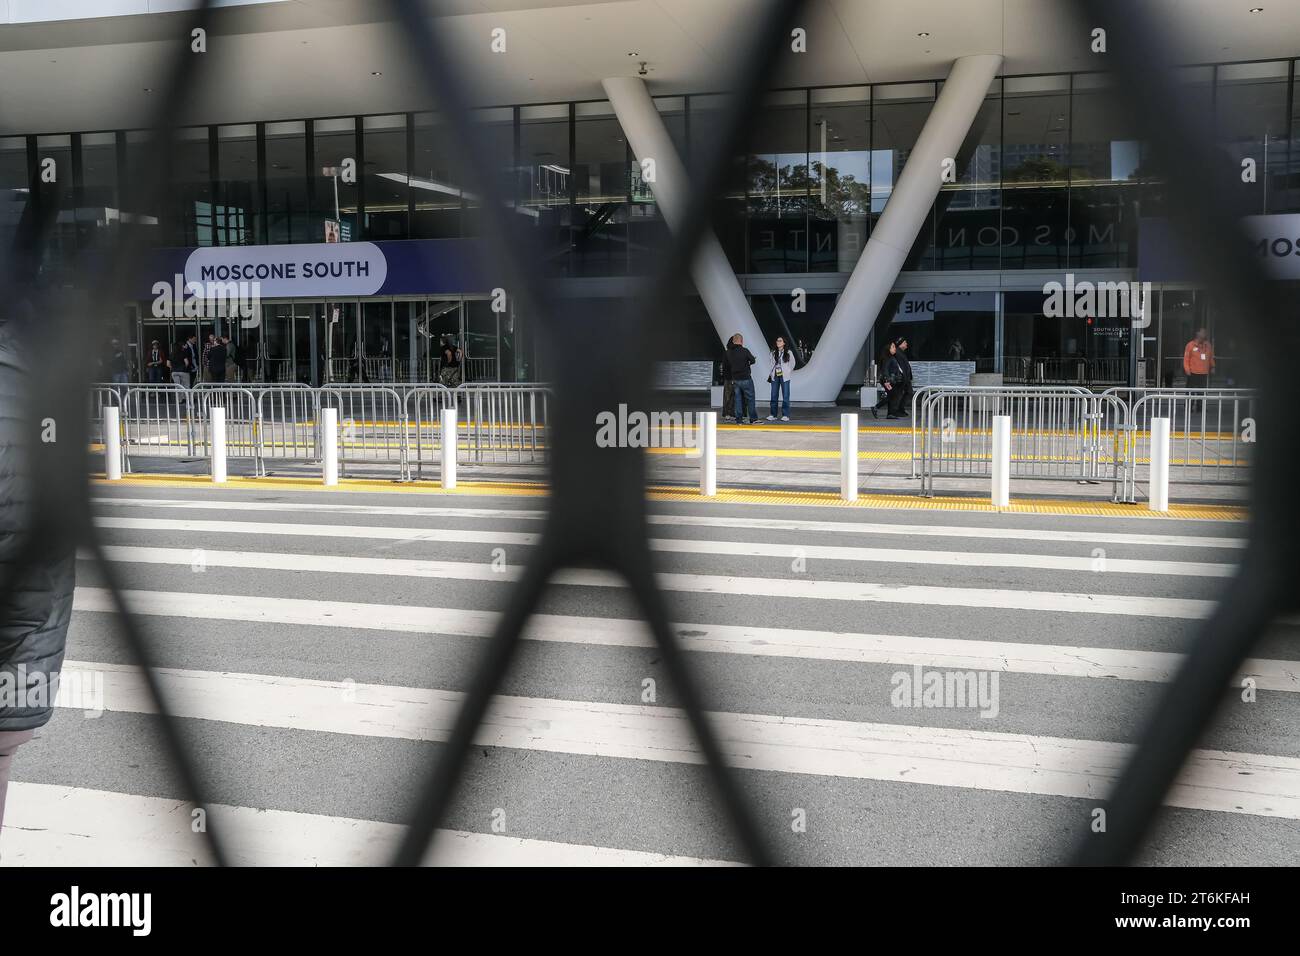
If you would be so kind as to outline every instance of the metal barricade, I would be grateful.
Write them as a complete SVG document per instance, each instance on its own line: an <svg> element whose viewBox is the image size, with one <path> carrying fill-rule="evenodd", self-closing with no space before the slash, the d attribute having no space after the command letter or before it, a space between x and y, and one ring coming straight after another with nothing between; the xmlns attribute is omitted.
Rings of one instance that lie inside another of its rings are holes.
<svg viewBox="0 0 1300 956"><path fill-rule="evenodd" d="M920 429L918 471L922 495L933 496L936 477L967 478L991 476L993 417L1005 415L1011 419L1011 477L1032 479L1110 482L1115 500L1121 499L1126 472L1125 432L1120 428L1102 429L1102 420L1121 421L1125 412L1119 398L1069 386L1051 387L936 387L922 395L914 427Z"/></svg>
<svg viewBox="0 0 1300 956"><path fill-rule="evenodd" d="M393 381L393 359L385 357L368 357L362 360L365 380L372 383L381 382L385 383Z"/></svg>
<svg viewBox="0 0 1300 956"><path fill-rule="evenodd" d="M321 388L318 393L318 408L336 408L339 429L338 452L341 472L347 465L361 462L398 464L400 480L410 480L407 440L406 403L395 388L384 386L332 385Z"/></svg>
<svg viewBox="0 0 1300 956"><path fill-rule="evenodd" d="M1150 425L1153 418L1168 418L1170 422L1170 459L1169 480L1175 483L1217 485L1244 484L1248 482L1256 430L1256 394L1253 390L1232 388L1208 389L1151 388L1107 390L1129 398L1126 423L1130 456L1124 500L1136 502L1139 471L1143 466L1149 476L1150 454Z"/></svg>
<svg viewBox="0 0 1300 956"><path fill-rule="evenodd" d="M256 390L257 410L257 439L262 469L260 473L265 474L267 460L287 461L292 460L314 462L320 459L319 429L319 391L305 385L279 385Z"/></svg>
<svg viewBox="0 0 1300 956"><path fill-rule="evenodd" d="M445 408L457 407L456 394L443 385L419 385L409 389L406 394L408 456L415 470L416 477L422 477L423 465L438 463L443 437L441 433L441 413ZM449 436L449 440L458 441L458 436Z"/></svg>
<svg viewBox="0 0 1300 956"><path fill-rule="evenodd" d="M522 383L477 383L458 386L454 393L459 419L465 423L466 443L463 456L458 453L458 459L471 463L532 463L545 461L548 401L551 394L548 386Z"/></svg>
<svg viewBox="0 0 1300 956"><path fill-rule="evenodd" d="M199 457L199 424L194 391L175 384L151 384L126 387L122 406L122 442L124 471L130 472L132 456L190 458ZM107 386L117 391L122 386Z"/></svg>
<svg viewBox="0 0 1300 956"><path fill-rule="evenodd" d="M227 458L248 458L253 461L255 474L259 476L265 474L260 451L258 419L258 403L252 388L220 383L200 383L193 388L192 393L196 407L196 448L203 457L211 458L211 408L218 407L225 408L225 452Z"/></svg>

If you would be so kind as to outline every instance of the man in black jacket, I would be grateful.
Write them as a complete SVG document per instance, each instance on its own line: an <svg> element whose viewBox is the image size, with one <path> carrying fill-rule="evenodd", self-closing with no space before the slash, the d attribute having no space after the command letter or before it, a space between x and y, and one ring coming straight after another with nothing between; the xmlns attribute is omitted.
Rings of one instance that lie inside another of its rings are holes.
<svg viewBox="0 0 1300 956"><path fill-rule="evenodd" d="M738 422L744 424L754 424L758 422L754 386L751 373L751 367L756 360L752 353L744 347L742 335L736 334L728 348L727 359L734 385L735 395L735 413Z"/></svg>
<svg viewBox="0 0 1300 956"><path fill-rule="evenodd" d="M724 350L724 358L721 364L722 383L723 387L722 404L723 422L735 422L734 393L734 381L731 370L730 355L730 350L735 341L736 336L734 335L727 340Z"/></svg>
<svg viewBox="0 0 1300 956"><path fill-rule="evenodd" d="M35 479L50 462L41 460L53 445L42 445L40 417L30 408L31 381L13 323L0 324L0 589L0 822L4 814L5 795L14 752L51 718L58 673L61 669L72 608L75 570L75 548L57 533L32 538L32 522L42 488Z"/></svg>
<svg viewBox="0 0 1300 956"><path fill-rule="evenodd" d="M897 347L896 358L903 375L904 380L896 394L897 404L893 410L900 416L910 415L912 398L914 393L913 380L913 373L909 358L909 346L906 338L901 336L894 341Z"/></svg>

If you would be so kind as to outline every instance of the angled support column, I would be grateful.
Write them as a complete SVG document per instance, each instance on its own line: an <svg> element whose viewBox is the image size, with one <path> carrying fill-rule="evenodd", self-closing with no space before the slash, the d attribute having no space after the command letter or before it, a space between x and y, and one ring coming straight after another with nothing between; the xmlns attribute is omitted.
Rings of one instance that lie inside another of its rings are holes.
<svg viewBox="0 0 1300 956"><path fill-rule="evenodd" d="M793 373L791 395L800 401L834 401L913 245L941 186L944 160L955 158L1003 61L999 54L979 54L957 59L907 162L807 366ZM655 158L656 180L651 186L671 230L678 228L688 192L685 171L643 81L634 76L603 80L604 88L637 158ZM710 230L700 244L692 269L693 279L722 342L738 330L761 361L768 344L762 344L757 322L715 236Z"/></svg>

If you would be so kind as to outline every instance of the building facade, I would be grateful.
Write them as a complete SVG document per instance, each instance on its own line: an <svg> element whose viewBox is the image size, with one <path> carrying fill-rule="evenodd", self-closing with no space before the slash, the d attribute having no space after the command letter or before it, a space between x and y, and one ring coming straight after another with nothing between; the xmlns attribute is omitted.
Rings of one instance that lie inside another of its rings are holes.
<svg viewBox="0 0 1300 956"><path fill-rule="evenodd" d="M1108 73L999 75L988 92L949 181L943 184L869 339L843 384L850 390L870 376L877 347L888 335L907 334L916 360L968 362L1009 382L1178 385L1183 344L1206 325L1217 345L1219 384L1246 384L1228 310L1216 306L1190 276L1166 275L1153 283L1145 321L1046 315L1044 287L1054 281L1132 282L1143 278L1142 229L1168 215L1163 182ZM463 157L436 113L408 111L331 116L249 115L246 122L186 127L168 144L144 130L39 130L0 137L0 240L8 241L25 203L55 207L57 228L42 267L65 282L80 250L131 234L161 251L316 244L328 239L418 247L422 262L459 258L481 233L479 200L464 186ZM808 357L878 221L944 81L928 78L904 82L771 91L715 210L715 230L765 337L786 336ZM304 281L285 296L263 296L257 322L161 315L146 287L136 301L105 307L100 329L129 343L136 376L148 345L216 329L234 336L259 381L422 380L430 374L446 341L461 345L475 379L541 381L554 371L537 367L528 315L493 307L491 283L454 267L423 289L349 294ZM540 267L581 294L616 302L654 265L654 249L668 228L609 102L585 100L498 106L477 111L496 148L498 182L548 250ZM1189 66L1180 89L1232 158L1254 163L1254 179L1208 187L1234 190L1243 216L1265 217L1300 248L1300 79L1295 58ZM730 99L705 91L654 99L677 151L687 158ZM717 360L721 346L698 298L688 295L663 324L674 359ZM170 173L163 202L151 206L142 187L160 149L168 150ZM43 177L51 162L64 175Z"/></svg>

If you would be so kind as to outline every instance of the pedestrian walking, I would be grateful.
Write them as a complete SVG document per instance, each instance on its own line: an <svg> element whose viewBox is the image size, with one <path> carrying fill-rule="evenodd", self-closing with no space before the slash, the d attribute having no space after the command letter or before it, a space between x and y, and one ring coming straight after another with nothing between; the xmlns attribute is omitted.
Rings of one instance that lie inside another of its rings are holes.
<svg viewBox="0 0 1300 956"><path fill-rule="evenodd" d="M752 353L743 345L743 335L736 334L728 350L728 360L734 384L734 409L737 422L743 424L756 424L758 420L755 393L751 369L756 360Z"/></svg>
<svg viewBox="0 0 1300 956"><path fill-rule="evenodd" d="M895 342L897 349L895 357L903 375L902 392L896 398L897 403L893 409L895 413L892 417L904 417L910 415L911 401L914 393L913 382L913 373L909 357L909 343L905 337L899 337Z"/></svg>
<svg viewBox="0 0 1300 956"><path fill-rule="evenodd" d="M873 419L878 419L881 407L887 407L887 417L892 419L902 417L896 413L897 401L902 396L902 387L906 380L902 367L897 357L898 348L896 342L890 342L885 353L881 356L880 366L882 370L879 379L884 394L871 409Z"/></svg>
<svg viewBox="0 0 1300 956"><path fill-rule="evenodd" d="M782 421L789 422L791 383L790 377L795 367L795 355L786 345L784 338L778 336L771 354L772 364L767 380L770 384L770 411L766 421L776 421L778 410ZM777 406L780 398L780 410Z"/></svg>

